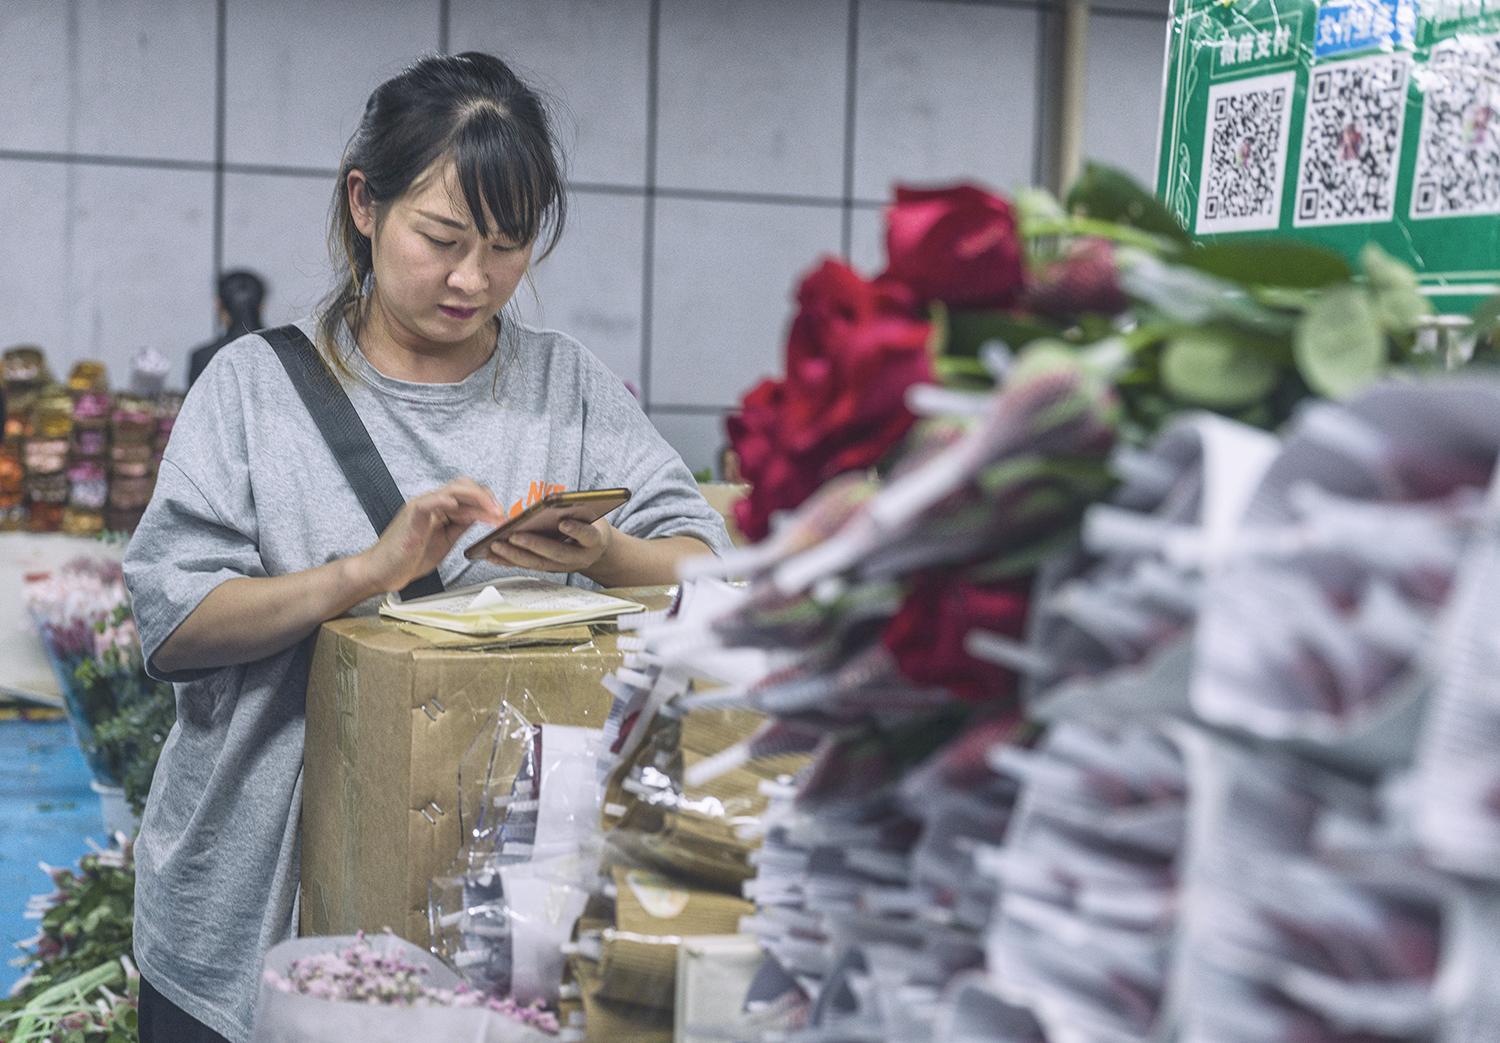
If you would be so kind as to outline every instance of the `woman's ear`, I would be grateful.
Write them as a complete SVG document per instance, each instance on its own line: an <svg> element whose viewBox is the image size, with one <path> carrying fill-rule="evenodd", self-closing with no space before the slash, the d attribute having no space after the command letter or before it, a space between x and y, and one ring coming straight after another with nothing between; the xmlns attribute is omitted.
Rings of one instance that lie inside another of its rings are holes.
<svg viewBox="0 0 1500 1043"><path fill-rule="evenodd" d="M373 238L375 227L375 207L370 195L367 181L363 172L356 169L349 172L346 179L346 189L351 216L357 230L367 238Z"/></svg>

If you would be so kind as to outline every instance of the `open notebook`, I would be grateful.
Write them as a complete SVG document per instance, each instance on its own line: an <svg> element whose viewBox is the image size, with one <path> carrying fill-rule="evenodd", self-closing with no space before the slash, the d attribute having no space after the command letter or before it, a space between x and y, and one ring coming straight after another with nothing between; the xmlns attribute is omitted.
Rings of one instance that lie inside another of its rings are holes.
<svg viewBox="0 0 1500 1043"><path fill-rule="evenodd" d="M644 606L636 602L601 593L528 577L511 577L406 601L391 593L380 609L381 616L470 635L511 635L548 627L594 622L643 611Z"/></svg>

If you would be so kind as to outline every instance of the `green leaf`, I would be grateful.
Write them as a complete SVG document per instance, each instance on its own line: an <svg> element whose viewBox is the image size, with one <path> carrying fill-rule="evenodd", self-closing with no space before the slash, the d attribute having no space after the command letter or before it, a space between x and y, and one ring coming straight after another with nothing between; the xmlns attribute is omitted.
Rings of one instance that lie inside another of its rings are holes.
<svg viewBox="0 0 1500 1043"><path fill-rule="evenodd" d="M1057 329L1040 322L1012 316L1000 311L950 310L947 314L947 337L945 354L956 357L977 358L985 344L998 340L1014 353L1040 338L1057 337Z"/></svg>
<svg viewBox="0 0 1500 1043"><path fill-rule="evenodd" d="M936 360L935 367L936 375L942 386L958 390L987 391L993 389L996 383L995 378L985 366L976 360L964 358L941 357Z"/></svg>
<svg viewBox="0 0 1500 1043"><path fill-rule="evenodd" d="M930 357L936 359L949 353L949 309L943 301L933 300L928 307L929 334L925 346Z"/></svg>
<svg viewBox="0 0 1500 1043"><path fill-rule="evenodd" d="M1361 251L1360 262L1374 297L1374 311L1377 322L1386 331L1397 336L1408 334L1416 328L1420 319L1432 312L1431 305L1421 291L1417 276L1411 268L1392 257L1376 244L1370 241Z"/></svg>
<svg viewBox="0 0 1500 1043"><path fill-rule="evenodd" d="M1185 253L1182 263L1201 271L1246 285L1305 289L1322 287L1351 280L1353 274L1349 265L1339 254L1321 247L1284 240L1253 240L1240 242L1221 242L1206 245Z"/></svg>
<svg viewBox="0 0 1500 1043"><path fill-rule="evenodd" d="M1293 322L1290 316L1262 304L1233 283L1185 265L1133 251L1121 255L1121 285L1128 296L1160 313L1163 318L1177 325L1195 326L1215 322L1227 323L1262 335L1284 337L1291 332Z"/></svg>
<svg viewBox="0 0 1500 1043"><path fill-rule="evenodd" d="M1480 336L1493 336L1496 332L1500 332L1500 294L1483 301L1476 311L1473 317L1473 328Z"/></svg>
<svg viewBox="0 0 1500 1043"><path fill-rule="evenodd" d="M1386 366L1386 342L1364 289L1350 286L1333 289L1313 303L1294 333L1294 354L1299 371L1310 388L1329 398L1346 397L1379 377Z"/></svg>
<svg viewBox="0 0 1500 1043"><path fill-rule="evenodd" d="M1165 237L1184 246L1192 243L1188 233L1163 204L1122 171L1102 164L1089 163L1067 196L1068 212L1123 224Z"/></svg>
<svg viewBox="0 0 1500 1043"><path fill-rule="evenodd" d="M1063 370L1082 371L1077 349L1063 341L1052 339L1042 339L1032 343L1019 353L1007 376L1007 383L1017 382L1035 375Z"/></svg>
<svg viewBox="0 0 1500 1043"><path fill-rule="evenodd" d="M1222 330L1211 327L1189 328L1168 341L1161 363L1162 380L1169 393L1182 401L1220 409L1235 408L1252 404L1270 393L1278 378L1277 366L1268 355Z"/></svg>
<svg viewBox="0 0 1500 1043"><path fill-rule="evenodd" d="M1063 207L1051 193L1041 188L1029 187L1016 191L1012 200L1020 224L1025 225L1029 223L1041 221L1061 221L1066 217Z"/></svg>

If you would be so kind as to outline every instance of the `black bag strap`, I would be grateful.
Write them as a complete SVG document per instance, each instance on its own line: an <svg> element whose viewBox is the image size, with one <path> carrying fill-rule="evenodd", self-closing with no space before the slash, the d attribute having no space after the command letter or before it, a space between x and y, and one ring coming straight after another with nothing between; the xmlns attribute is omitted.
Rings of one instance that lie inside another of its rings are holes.
<svg viewBox="0 0 1500 1043"><path fill-rule="evenodd" d="M406 503L346 392L325 365L311 341L295 324L258 331L260 335L271 345L365 511L378 538ZM408 584L400 593L403 600L443 592L444 586L436 569Z"/></svg>

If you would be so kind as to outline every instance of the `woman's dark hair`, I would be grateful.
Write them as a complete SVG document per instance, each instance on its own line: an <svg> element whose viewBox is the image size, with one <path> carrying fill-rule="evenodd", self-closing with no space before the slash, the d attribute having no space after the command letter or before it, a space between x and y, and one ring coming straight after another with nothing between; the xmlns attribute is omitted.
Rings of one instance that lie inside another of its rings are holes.
<svg viewBox="0 0 1500 1043"><path fill-rule="evenodd" d="M264 325L261 316L265 287L263 280L253 272L241 269L226 272L219 278L217 288L218 299L229 319L228 326L229 330L255 331Z"/></svg>
<svg viewBox="0 0 1500 1043"><path fill-rule="evenodd" d="M494 217L499 235L514 243L544 242L538 260L551 253L563 230L566 207L563 161L554 141L549 115L538 96L501 59L478 51L425 57L375 89L342 158L334 198L328 238L338 281L323 305L318 337L326 357L339 372L346 369L338 348L338 325L346 320L357 338L367 314L365 283L372 269L372 243L356 229L348 199L347 178L352 169L363 172L372 202L379 208L398 200L437 160L452 159L469 213L480 236L489 236L486 213Z"/></svg>

